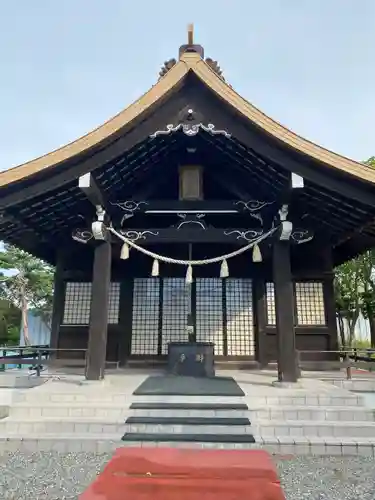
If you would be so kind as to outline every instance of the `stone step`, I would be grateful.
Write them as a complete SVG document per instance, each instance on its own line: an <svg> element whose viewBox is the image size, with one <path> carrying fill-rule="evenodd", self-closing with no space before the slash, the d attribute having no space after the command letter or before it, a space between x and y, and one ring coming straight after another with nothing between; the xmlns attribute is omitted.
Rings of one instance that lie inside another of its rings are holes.
<svg viewBox="0 0 375 500"><path fill-rule="evenodd" d="M76 402L74 403L49 404L45 405L43 404L31 405L20 403L11 406L9 410L9 416L13 418L50 418L80 417L99 418L124 419L132 413L128 410L129 404L116 405L112 403L106 404L102 402L93 404L81 403Z"/></svg>
<svg viewBox="0 0 375 500"><path fill-rule="evenodd" d="M185 409L208 410L244 410L249 409L247 405L243 403L230 404L226 403L221 403L217 404L211 403L191 403L187 401L182 403L154 402L149 402L134 402L130 405L130 409L135 409L154 410L159 409L176 410Z"/></svg>
<svg viewBox="0 0 375 500"><path fill-rule="evenodd" d="M100 435L101 434L113 434L120 438L126 429L124 421L114 421L91 418L68 418L62 419L50 418L22 420L8 417L0 421L0 436L6 437L9 434L16 434L22 438L34 433L61 434L61 435L74 433L81 435L88 433Z"/></svg>
<svg viewBox="0 0 375 500"><path fill-rule="evenodd" d="M174 424L168 424L154 423L156 424L125 423L125 432L133 434L142 434L153 435L153 440L159 440L159 435L163 434L174 435L207 435L214 434L218 436L229 434L238 435L252 435L253 431L252 427L249 425L222 425L213 423L205 424L190 424L186 423Z"/></svg>
<svg viewBox="0 0 375 500"><path fill-rule="evenodd" d="M157 443L149 440L141 441L137 439L131 440L131 436L127 437L126 441L120 441L116 435L106 434L88 434L80 436L73 434L61 436L61 434L34 434L22 439L16 434L0 438L0 453L22 451L20 452L55 451L63 453L76 452L112 453L117 448L127 446L158 447L199 448L217 448L236 449L263 448L273 454L284 455L340 456L342 455L375 457L375 439L368 439L364 440L352 438L293 438L289 437L279 438L262 437L256 438L256 442L236 441L232 442L214 441L182 441L174 440Z"/></svg>
<svg viewBox="0 0 375 500"><path fill-rule="evenodd" d="M156 425L160 424L165 425L224 425L243 426L250 425L250 422L248 418L239 417L230 418L208 417L191 417L187 416L181 417L172 416L162 417L134 416L132 416L127 418L125 423L130 424L147 424Z"/></svg>
<svg viewBox="0 0 375 500"><path fill-rule="evenodd" d="M310 394L296 395L296 391L288 393L283 390L280 396L269 395L248 395L244 397L194 396L165 396L153 395L147 396L147 403L159 403L178 404L189 403L198 404L202 403L217 404L246 404L251 409L257 408L287 406L309 406L328 407L332 406L353 407L364 406L364 401L362 396L354 395L340 391L326 395L316 395ZM137 402L136 397L132 396L132 402Z"/></svg>
<svg viewBox="0 0 375 500"><path fill-rule="evenodd" d="M159 403L138 402L130 404L130 410L133 416L154 417L198 417L196 418L202 417L235 418L248 417L249 413L247 405L242 403L238 404L220 404L198 403Z"/></svg>
<svg viewBox="0 0 375 500"><path fill-rule="evenodd" d="M332 393L328 395L313 395L295 396L297 395L285 396L285 392L282 392L283 395L277 397L273 396L258 396L250 398L244 398L244 402L247 403L250 409L255 408L289 406L303 406L326 407L336 406L347 407L353 407L364 406L364 402L362 396L338 393L339 394Z"/></svg>
<svg viewBox="0 0 375 500"><path fill-rule="evenodd" d="M305 394L296 396L295 392L288 394L283 391L280 396L269 395L250 395L243 397L199 396L165 396L153 395L147 396L147 402L152 403L185 404L189 403L198 404L206 403L213 404L226 404L230 405L247 404L250 408L260 408L273 406L277 407L282 406L339 406L352 407L363 406L364 401L362 396L345 394L338 390L338 394L332 393L329 395L309 395ZM51 404L71 403L94 404L109 404L128 405L137 401L138 397L133 395L119 392L113 392L109 389L105 391L101 390L86 392L70 392L72 393L45 391L38 391L38 389L31 389L25 393L17 396L17 403L21 403L35 405L36 400L40 405Z"/></svg>
<svg viewBox="0 0 375 500"><path fill-rule="evenodd" d="M70 417L108 418L120 420L128 416L142 416L165 417L169 416L180 417L188 416L195 417L248 417L254 420L274 420L281 421L286 420L290 421L297 420L332 421L340 422L351 421L374 421L374 411L363 407L339 407L319 408L315 406L293 406L264 408L254 408L246 410L247 405L195 405L183 404L165 405L163 410L162 405L144 405L138 406L126 404L100 403L59 403L39 404L34 402L33 405L22 403L18 403L6 408L0 417L6 417L8 412L12 418L36 418L45 417L49 418Z"/></svg>
<svg viewBox="0 0 375 500"><path fill-rule="evenodd" d="M244 418L235 419L229 418L182 417L131 417L126 420L125 427L125 432L129 433L152 434L156 435L161 434L215 434L219 435L226 434L252 434L253 430L248 419Z"/></svg>
<svg viewBox="0 0 375 500"><path fill-rule="evenodd" d="M268 437L256 437L256 441L259 447L266 449L270 454L285 455L295 455L299 456L303 455L318 456L358 456L375 457L375 438L369 438L365 439L346 437L341 438L329 437L324 438L314 437L309 438L301 437L284 437L280 438Z"/></svg>
<svg viewBox="0 0 375 500"><path fill-rule="evenodd" d="M139 407L132 404L130 407L130 413L135 416L168 417L166 416L183 417L187 416L194 417L248 417L254 420L275 420L279 421L286 420L342 421L375 421L374 411L366 408L358 407L341 407L337 406L325 408L321 408L314 406L294 406L262 408L238 409L234 406L227 405L229 409L223 409L225 405L216 405L215 408L211 405L206 405L205 409L200 405L165 405L165 409L159 408L157 404L153 408L145 409L152 405L142 405Z"/></svg>
<svg viewBox="0 0 375 500"><path fill-rule="evenodd" d="M275 420L280 421L287 420L289 421L300 420L307 421L305 420L339 422L354 421L358 422L362 421L375 422L375 412L364 407L343 407L337 406L329 407L303 406L281 406L277 408L273 407L269 408L255 409L249 413L254 420Z"/></svg>
<svg viewBox="0 0 375 500"><path fill-rule="evenodd" d="M175 417L206 417L210 418L214 417L223 418L243 418L251 416L249 410L227 410L223 409L211 410L187 409L176 409L172 410L164 409L147 410L139 409L129 410L130 414L137 417L139 416L150 417L159 417L159 418L172 416Z"/></svg>
<svg viewBox="0 0 375 500"><path fill-rule="evenodd" d="M136 433L128 432L122 437L122 441L127 442L127 441L134 442L149 442L147 441L155 442L157 437L158 444L163 443L182 442L186 443L190 442L205 443L233 443L231 444L240 443L256 443L252 434L221 433L223 434L215 433L210 434L208 433L200 433L197 428L196 433L189 432L187 433L179 433L177 434L165 432L156 433Z"/></svg>
<svg viewBox="0 0 375 500"><path fill-rule="evenodd" d="M85 452L106 453L111 452L125 445L116 434L94 434L78 435L75 433L64 435L57 433L34 433L23 438L16 434L10 434L5 437L0 435L0 454L6 452L31 452L44 451L48 452L55 451L63 453L74 452Z"/></svg>
<svg viewBox="0 0 375 500"><path fill-rule="evenodd" d="M356 422L352 421L344 422L337 422L301 421L278 421L258 420L254 426L258 430L258 434L262 436L282 438L287 437L291 437L295 438L302 437L313 438L318 437L327 438L335 437L342 438L348 436L352 438L375 438L375 422Z"/></svg>
<svg viewBox="0 0 375 500"><path fill-rule="evenodd" d="M132 395L112 392L109 391L105 392L100 392L98 391L90 393L61 393L57 391L55 392L39 392L37 393L29 392L25 395L19 395L17 398L17 403L35 403L36 399L40 404L57 403L79 403L98 404L102 403L125 404L130 404L132 399Z"/></svg>
<svg viewBox="0 0 375 500"><path fill-rule="evenodd" d="M139 433L143 435L145 434L154 435L154 440L157 439L159 434L171 435L209 435L213 434L218 435L225 435L234 434L239 435L252 434L252 431L249 419L240 417L234 418L204 417L197 417L185 416L181 417L171 416L162 417L146 416L133 416L126 419L126 433L133 434Z"/></svg>

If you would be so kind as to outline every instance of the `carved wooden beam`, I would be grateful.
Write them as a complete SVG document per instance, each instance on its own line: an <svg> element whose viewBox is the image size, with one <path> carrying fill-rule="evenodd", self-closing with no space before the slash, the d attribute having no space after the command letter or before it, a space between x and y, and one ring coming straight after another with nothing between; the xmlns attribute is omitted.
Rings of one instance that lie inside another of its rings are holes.
<svg viewBox="0 0 375 500"><path fill-rule="evenodd" d="M79 177L78 184L79 187L88 199L92 204L92 205L96 207L100 206L107 210L107 204L104 196L101 190L95 180L92 174L89 172Z"/></svg>
<svg viewBox="0 0 375 500"><path fill-rule="evenodd" d="M143 201L131 200L114 202L111 204L116 206L125 212L125 219L133 216L138 213L165 215L178 214L232 214L255 213L261 211L266 207L273 204L273 201L261 200L252 199L249 197L244 199L238 200L187 201L183 200L161 200Z"/></svg>

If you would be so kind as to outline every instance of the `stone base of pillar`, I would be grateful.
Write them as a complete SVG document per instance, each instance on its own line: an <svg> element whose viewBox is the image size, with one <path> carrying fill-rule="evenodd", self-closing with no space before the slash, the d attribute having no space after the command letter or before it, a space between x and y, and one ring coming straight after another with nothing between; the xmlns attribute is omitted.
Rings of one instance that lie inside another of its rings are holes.
<svg viewBox="0 0 375 500"><path fill-rule="evenodd" d="M303 388L303 387L300 381L295 382L285 382L277 380L272 382L272 386L277 387L275 388L292 389L296 389Z"/></svg>
<svg viewBox="0 0 375 500"><path fill-rule="evenodd" d="M104 377L103 379L97 380L88 380L86 379L79 382L79 385L90 386L98 386L107 385L108 383L108 382Z"/></svg>

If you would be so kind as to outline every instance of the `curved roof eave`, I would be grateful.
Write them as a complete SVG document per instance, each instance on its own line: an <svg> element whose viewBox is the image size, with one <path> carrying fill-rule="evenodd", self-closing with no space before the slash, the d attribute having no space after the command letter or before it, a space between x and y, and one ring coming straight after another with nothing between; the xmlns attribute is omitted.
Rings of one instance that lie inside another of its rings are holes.
<svg viewBox="0 0 375 500"><path fill-rule="evenodd" d="M330 151L298 135L266 115L242 97L210 68L208 64L197 53L185 52L181 56L179 61L145 94L127 108L98 128L75 141L57 150L24 164L0 173L0 187L22 179L58 164L88 150L108 138L133 121L174 88L186 75L189 71L193 71L200 80L219 97L225 101L240 114L264 131L286 145L307 156L341 172L349 174L361 180L375 184L375 169Z"/></svg>
<svg viewBox="0 0 375 500"><path fill-rule="evenodd" d="M242 97L230 86L226 83L201 59L192 67L196 75L218 96L233 107L238 112L261 129L281 142L294 149L328 166L368 182L375 183L375 170L371 167L338 154L324 148L300 136L266 115L257 108Z"/></svg>
<svg viewBox="0 0 375 500"><path fill-rule="evenodd" d="M188 65L181 60L161 79L136 101L102 125L87 134L72 142L54 151L28 162L4 171L0 173L0 187L23 179L68 160L79 154L88 151L126 126L143 113L145 113L160 99L173 89L184 77L188 73L189 69Z"/></svg>

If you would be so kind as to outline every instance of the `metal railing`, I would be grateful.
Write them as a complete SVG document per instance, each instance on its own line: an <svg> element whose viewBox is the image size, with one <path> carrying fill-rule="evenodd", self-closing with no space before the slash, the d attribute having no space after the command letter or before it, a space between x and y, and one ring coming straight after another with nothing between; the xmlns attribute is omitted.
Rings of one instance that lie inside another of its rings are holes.
<svg viewBox="0 0 375 500"><path fill-rule="evenodd" d="M25 365L30 365L29 370L39 377L42 371L48 366L54 367L71 365L72 366L80 362L84 362L84 369L86 374L87 362L87 349L76 349L72 348L56 349L45 346L12 346L10 347L0 349L0 371L5 371L7 365L16 365L20 368ZM83 353L82 359L73 357L69 358L62 358L60 355L65 352L68 353ZM18 354L14 354L15 351L20 353Z"/></svg>
<svg viewBox="0 0 375 500"><path fill-rule="evenodd" d="M299 372L304 369L309 370L324 371L340 369L345 369L347 380L352 380L353 369L362 369L370 371L375 368L375 349L369 349L349 348L351 349L331 350L300 350L296 351L296 361ZM311 359L302 359L305 357L310 358ZM326 359L321 359L323 357Z"/></svg>

